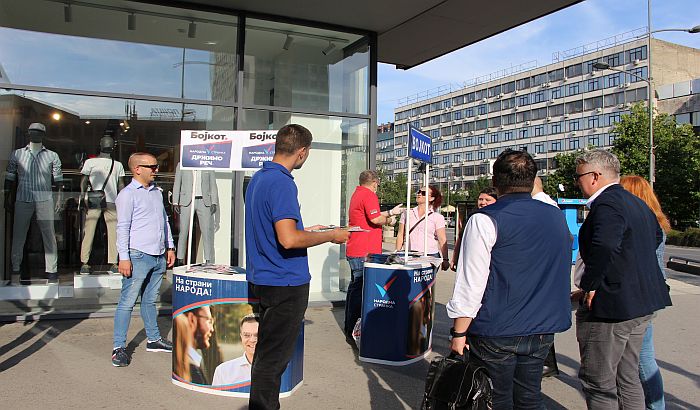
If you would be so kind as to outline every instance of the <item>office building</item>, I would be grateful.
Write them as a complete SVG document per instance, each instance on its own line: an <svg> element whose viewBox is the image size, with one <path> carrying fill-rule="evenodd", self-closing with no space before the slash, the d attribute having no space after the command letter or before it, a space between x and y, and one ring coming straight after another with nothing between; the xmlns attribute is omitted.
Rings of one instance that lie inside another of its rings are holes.
<svg viewBox="0 0 700 410"><path fill-rule="evenodd" d="M489 177L493 160L505 149L526 150L533 155L543 178L557 168L556 155L590 146L606 148L613 144L612 128L634 103L647 100L648 57L645 30L640 29L584 46L553 54L554 63L538 67L526 64L469 81L461 85L402 99L403 104L395 109L394 164L387 164L394 176L407 171L407 137L409 125L420 129L432 137L433 159L430 178L444 189L463 190L480 177ZM691 90L700 91L693 79L700 77L700 50L652 39L652 72L656 89L655 104L659 110L666 112L671 107L662 99L682 94L691 97ZM602 62L619 71L592 69L595 62ZM413 174L413 184L418 185L423 177ZM683 83L670 88L659 84ZM697 113L684 122L697 121Z"/></svg>

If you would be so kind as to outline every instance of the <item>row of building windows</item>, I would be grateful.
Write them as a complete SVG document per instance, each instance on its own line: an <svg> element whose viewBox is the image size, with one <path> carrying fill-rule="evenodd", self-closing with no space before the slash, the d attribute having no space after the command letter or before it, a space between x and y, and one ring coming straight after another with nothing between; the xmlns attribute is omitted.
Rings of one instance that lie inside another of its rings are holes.
<svg viewBox="0 0 700 410"><path fill-rule="evenodd" d="M406 110L396 113L395 120L399 121L410 117L429 113L460 105L483 101L487 98L497 97L513 92L547 84L553 81L558 81L594 72L592 66L595 62L604 62L614 67L647 59L647 46L641 46L632 49L616 53L582 63L577 63L558 69L483 89ZM541 101L546 101L546 94L553 95L549 98L559 98L584 92L613 87L626 83L632 83L641 80L637 77L647 78L647 67L640 67L627 70L630 74L620 73L614 73L598 78L578 82L563 86L553 88L549 93L537 94L540 92L534 92L518 98L518 105L524 105Z"/></svg>
<svg viewBox="0 0 700 410"><path fill-rule="evenodd" d="M402 124L397 124L395 128L396 132L408 132L409 125L418 128L424 129L435 125L462 120L464 124L455 124L442 127L440 133L434 136L443 136L450 135L464 131L472 131L535 120L544 119L548 117L559 116L566 114L573 114L605 107L612 107L627 103L632 103L647 99L647 88L645 87L573 101L563 104L556 104L529 110L494 116L480 119L481 114L476 115L474 120L467 122L462 118L470 118L474 116L470 109L460 110Z"/></svg>

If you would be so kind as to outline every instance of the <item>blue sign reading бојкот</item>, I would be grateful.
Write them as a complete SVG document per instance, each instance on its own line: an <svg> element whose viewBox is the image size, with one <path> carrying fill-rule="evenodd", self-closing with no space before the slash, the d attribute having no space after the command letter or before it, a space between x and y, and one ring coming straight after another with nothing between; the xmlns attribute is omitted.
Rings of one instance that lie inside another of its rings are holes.
<svg viewBox="0 0 700 410"><path fill-rule="evenodd" d="M431 138L426 134L413 127L409 127L409 156L424 162L431 163L432 161L432 149Z"/></svg>

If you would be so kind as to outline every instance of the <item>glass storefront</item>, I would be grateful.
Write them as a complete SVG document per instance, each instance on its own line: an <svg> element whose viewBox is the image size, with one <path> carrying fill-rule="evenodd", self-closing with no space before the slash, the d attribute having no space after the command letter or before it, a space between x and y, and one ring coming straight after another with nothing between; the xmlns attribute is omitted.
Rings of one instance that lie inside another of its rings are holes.
<svg viewBox="0 0 700 410"><path fill-rule="evenodd" d="M19 313L34 300L90 297L92 306L108 305L117 299L102 296L118 292L117 275L109 275L110 228L102 215L98 222L87 262L81 250L87 212L79 206L85 161L100 154L100 138L110 136L116 144L110 158L122 163L126 172L124 184L131 182L126 160L133 152L144 151L155 155L160 166L156 182L163 190L164 199L177 244L182 219L173 203L181 130L275 130L288 123L299 123L310 129L314 136L311 156L304 168L295 173L304 220L312 224L346 224L346 208L360 172L367 167L372 117L370 110L370 73L377 65L370 62L370 39L364 34L247 17L237 13L224 14L125 1L95 0L74 3L49 0L10 0L0 3L0 169L5 171L15 150L29 147L28 126L33 123L45 124L46 132L41 144L59 158L63 179L53 177L51 199L56 205L49 217L16 210L12 188L19 185L11 173L4 172L5 194L0 227L0 315ZM250 174L215 172L216 187L220 200L214 244L214 263L238 265L243 259L243 191ZM309 250L313 292L341 291L348 275L343 248L327 245ZM47 286L49 253L58 260L59 291L53 291ZM203 261L202 240L195 222L191 261ZM16 227L26 226L26 239L20 249ZM56 243L46 240L46 226L52 226ZM80 275L81 266L86 263L93 269L89 275ZM16 290L39 286L43 291L20 292ZM15 174L34 179L30 169Z"/></svg>

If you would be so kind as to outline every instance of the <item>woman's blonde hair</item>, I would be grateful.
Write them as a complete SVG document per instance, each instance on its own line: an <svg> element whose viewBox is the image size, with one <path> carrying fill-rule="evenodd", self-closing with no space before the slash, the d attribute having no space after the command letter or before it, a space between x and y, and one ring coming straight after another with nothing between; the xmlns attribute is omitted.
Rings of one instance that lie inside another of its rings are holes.
<svg viewBox="0 0 700 410"><path fill-rule="evenodd" d="M183 313L173 318L174 329L173 329L175 345L173 351L173 372L182 379L191 383L191 378L189 356L189 348L192 344L190 333L189 323L186 316Z"/></svg>
<svg viewBox="0 0 700 410"><path fill-rule="evenodd" d="M650 185L643 177L635 175L626 175L620 178L620 183L624 189L643 200L654 213L662 229L667 233L671 228L668 217L663 213L659 201Z"/></svg>

